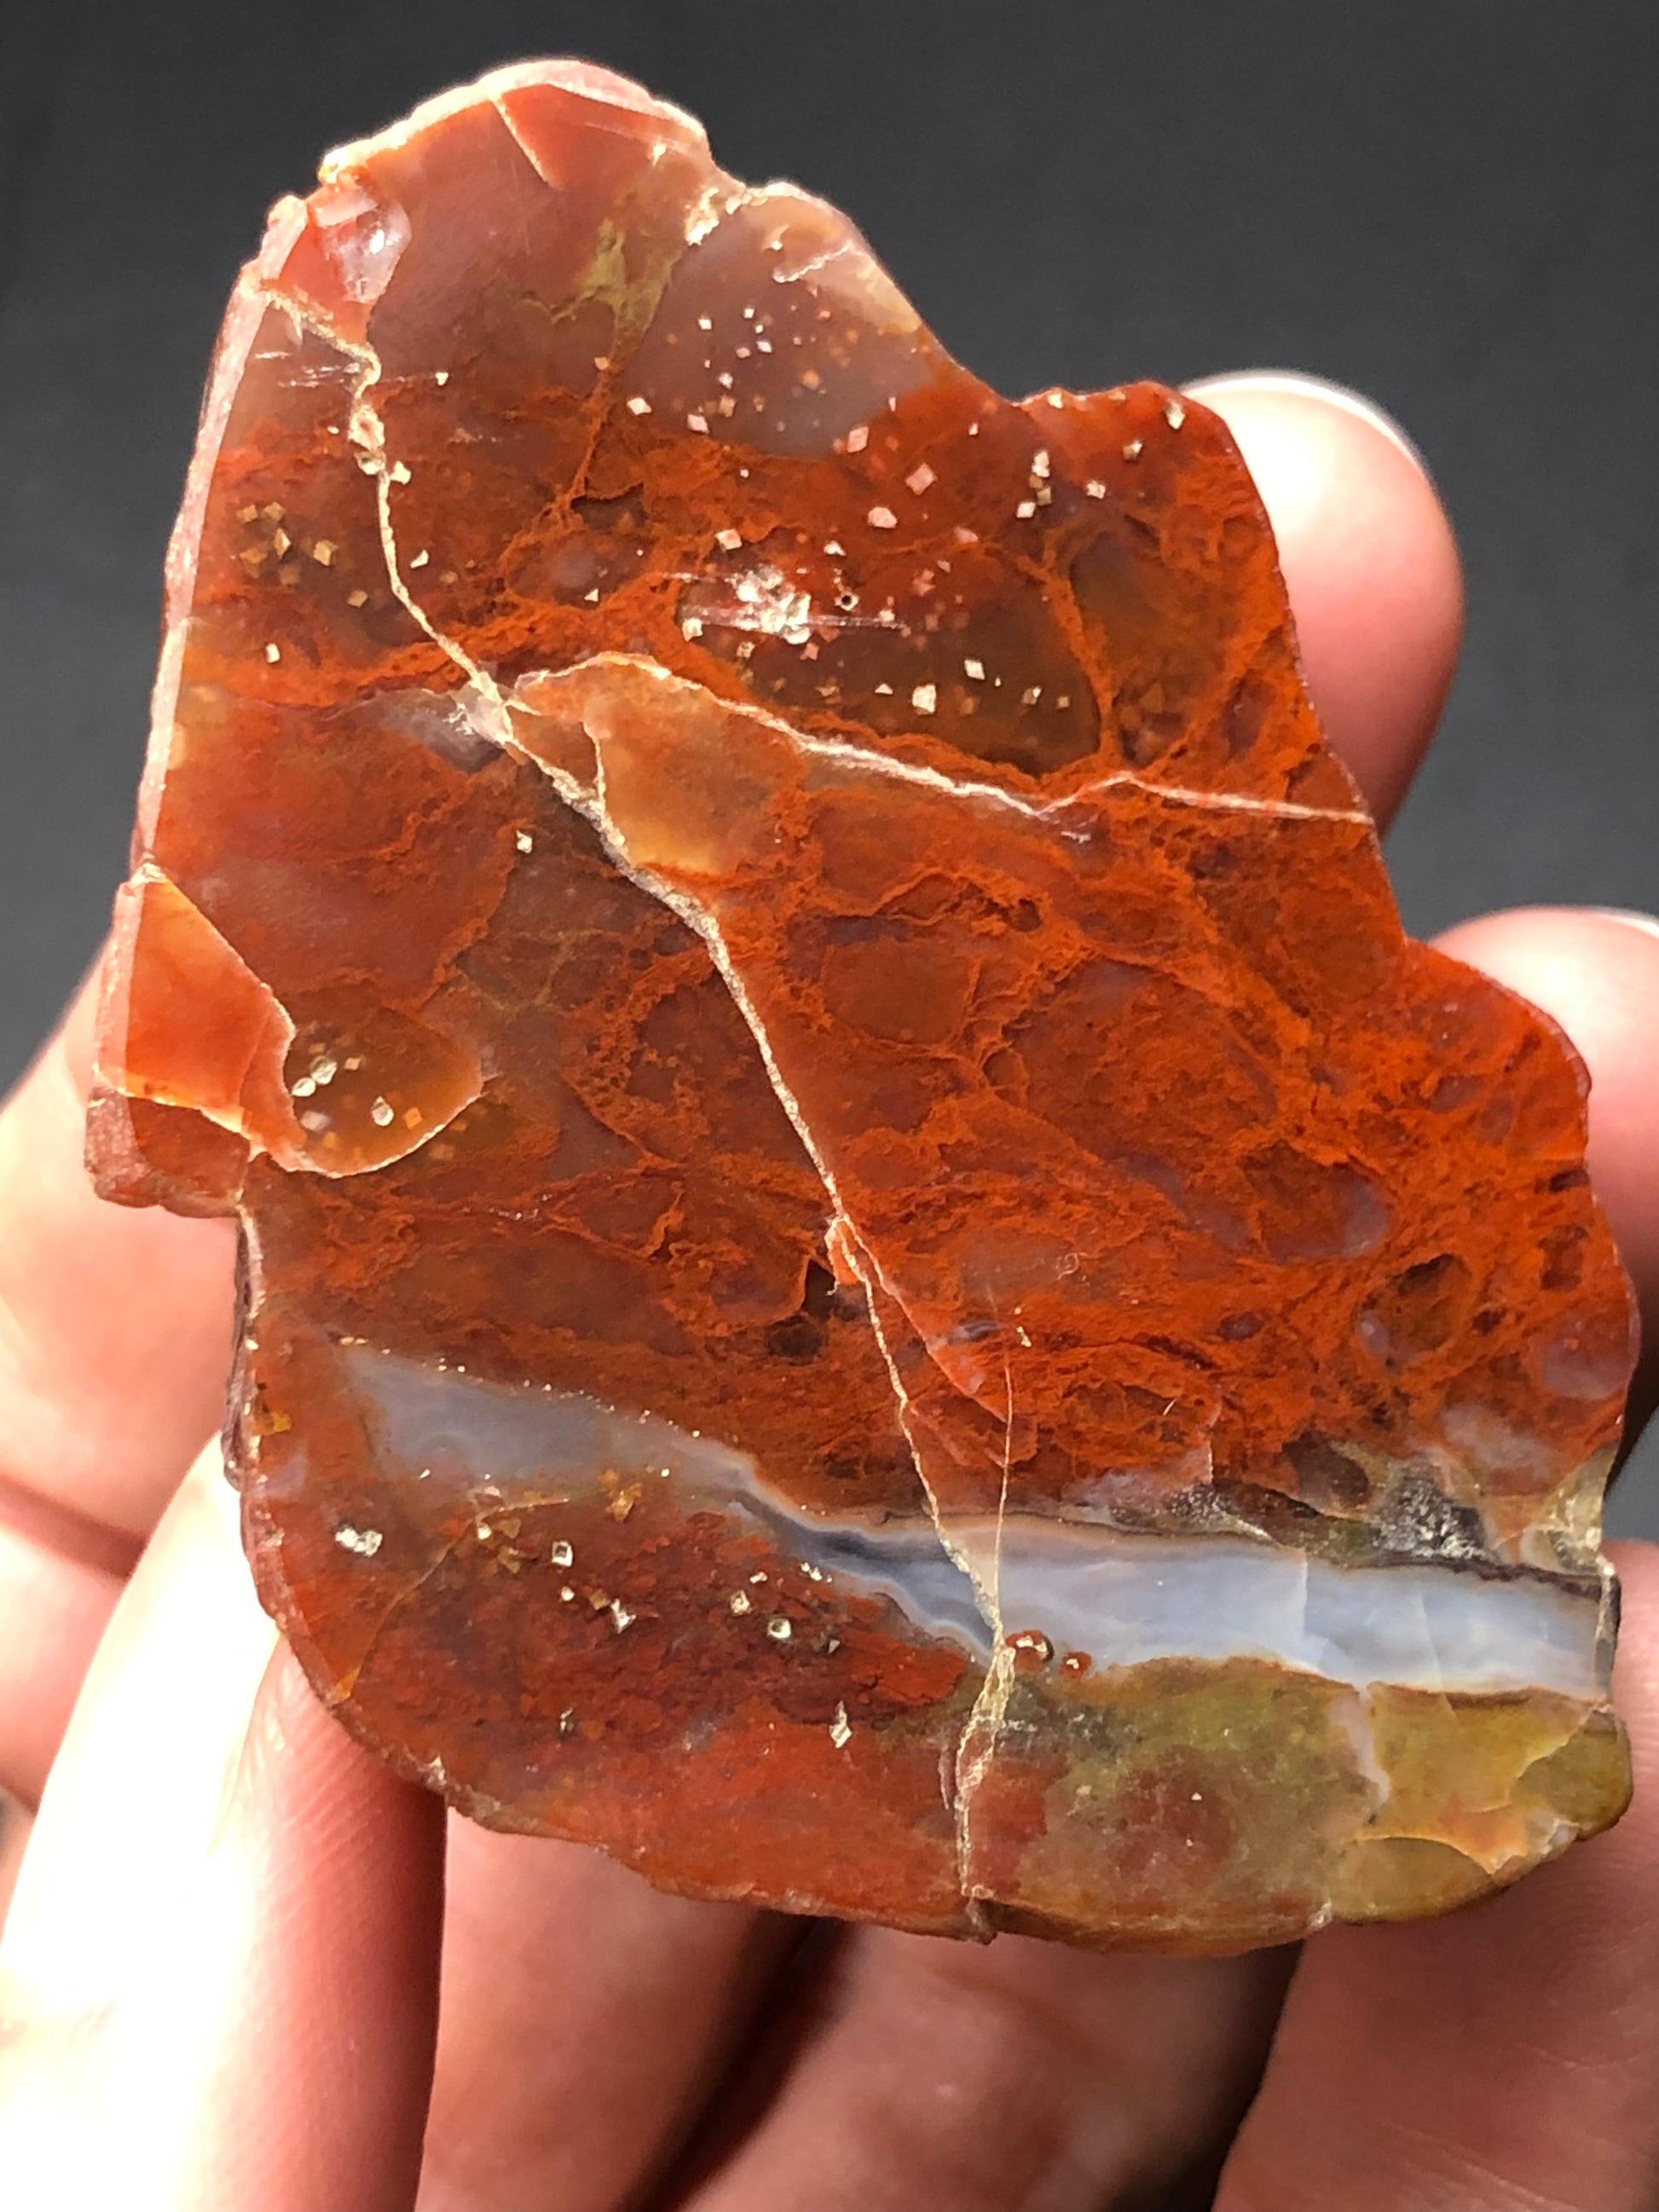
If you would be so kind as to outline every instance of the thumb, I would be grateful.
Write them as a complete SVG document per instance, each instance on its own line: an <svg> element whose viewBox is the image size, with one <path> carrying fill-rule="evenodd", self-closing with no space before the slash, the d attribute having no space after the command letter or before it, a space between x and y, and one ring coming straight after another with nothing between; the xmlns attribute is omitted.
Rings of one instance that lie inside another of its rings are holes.
<svg viewBox="0 0 1659 2212"><path fill-rule="evenodd" d="M212 1452L197 1462L116 1607L47 1785L0 1946L0 2106L10 2188L37 2212L390 2212L413 2203L431 2061L441 1904L441 1818L437 1801L394 1778L349 1740L312 1697L293 1658L258 1607L235 1536L235 1507Z"/></svg>

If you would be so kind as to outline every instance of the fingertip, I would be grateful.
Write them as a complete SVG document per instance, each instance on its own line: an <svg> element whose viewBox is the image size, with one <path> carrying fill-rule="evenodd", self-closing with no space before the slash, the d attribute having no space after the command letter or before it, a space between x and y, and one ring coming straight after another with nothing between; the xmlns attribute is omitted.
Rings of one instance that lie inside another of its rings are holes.
<svg viewBox="0 0 1659 2212"><path fill-rule="evenodd" d="M1247 406L1261 398L1298 406L1305 403L1321 410L1334 410L1345 413L1392 443L1425 478L1431 475L1426 458L1400 422L1368 396L1351 387L1304 372L1283 369L1255 369L1224 373L1192 381L1184 388L1223 413L1239 398Z"/></svg>
<svg viewBox="0 0 1659 2212"><path fill-rule="evenodd" d="M1553 1017L1570 1038L1589 1072L1588 1164L1642 1305L1647 1344L1659 1340L1659 1148L1654 1141L1654 1102L1659 1096L1659 926L1651 917L1606 910L1539 907L1486 915L1459 925L1436 939L1440 949L1488 974Z"/></svg>
<svg viewBox="0 0 1659 2212"><path fill-rule="evenodd" d="M1462 570L1452 527L1422 458L1401 429L1362 396L1313 378L1278 371L1249 371L1200 380L1185 388L1224 418L1255 479L1273 524L1311 696L1333 745L1353 773L1379 821L1386 823L1399 805L1434 727L1455 672L1464 619Z"/></svg>

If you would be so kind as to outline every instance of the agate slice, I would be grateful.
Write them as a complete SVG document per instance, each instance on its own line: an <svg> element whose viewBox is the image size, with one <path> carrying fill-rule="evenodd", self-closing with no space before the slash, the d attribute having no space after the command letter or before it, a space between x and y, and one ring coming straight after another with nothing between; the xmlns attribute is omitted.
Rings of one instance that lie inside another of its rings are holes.
<svg viewBox="0 0 1659 2212"><path fill-rule="evenodd" d="M1277 1942L1326 1922L1436 1912L1504 1883L1622 1809L1627 1758L1606 1692L1615 1601L1598 1518L1632 1351L1628 1289L1585 1177L1583 1071L1546 1018L1401 932L1368 817L1315 723L1263 509L1221 422L1156 384L1004 403L943 353L843 217L787 185L749 191L715 167L696 123L617 79L562 63L507 70L329 159L310 199L283 201L231 302L168 567L167 623L131 879L120 896L89 1144L106 1196L240 1220L245 1284L227 1443L258 1585L325 1700L363 1741L489 1825L597 1844L669 1888L969 1936L1013 1928L1088 1943L1207 1950Z"/></svg>

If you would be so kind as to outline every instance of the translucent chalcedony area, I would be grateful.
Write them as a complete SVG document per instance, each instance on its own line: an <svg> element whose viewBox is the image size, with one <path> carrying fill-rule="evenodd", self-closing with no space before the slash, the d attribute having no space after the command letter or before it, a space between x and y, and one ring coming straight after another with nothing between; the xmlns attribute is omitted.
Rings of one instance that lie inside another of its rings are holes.
<svg viewBox="0 0 1659 2212"><path fill-rule="evenodd" d="M106 1196L240 1219L246 1283L228 1440L258 1584L322 1695L366 1742L483 1821L603 1845L668 1887L969 1936L1009 1926L1083 1942L1208 1950L1283 1941L1325 1921L1439 1911L1511 1879L1622 1809L1626 1753L1607 1697L1614 1599L1598 1522L1632 1349L1628 1291L1585 1177L1583 1070L1541 1015L1401 933L1368 818L1312 716L1265 515L1221 422L1158 385L1004 403L942 353L842 216L785 185L750 191L715 168L697 125L619 80L569 64L503 71L329 159L309 200L283 202L231 301L168 568L168 617L133 875L118 900L89 1147Z"/></svg>

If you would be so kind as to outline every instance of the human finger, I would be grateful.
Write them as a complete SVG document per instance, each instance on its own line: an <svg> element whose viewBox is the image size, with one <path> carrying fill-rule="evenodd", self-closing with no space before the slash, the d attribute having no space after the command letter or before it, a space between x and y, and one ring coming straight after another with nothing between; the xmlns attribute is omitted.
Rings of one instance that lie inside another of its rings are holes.
<svg viewBox="0 0 1659 2212"><path fill-rule="evenodd" d="M82 1676L135 1558L184 1470L219 1420L228 1363L234 1252L229 1224L108 1206L94 1196L82 1159L96 984L91 978L21 1083L0 1110L0 1785L29 1802L37 1798Z"/></svg>
<svg viewBox="0 0 1659 2212"><path fill-rule="evenodd" d="M32 1825L32 1816L14 1799L0 1796L0 1932L3 1932L22 1855Z"/></svg>
<svg viewBox="0 0 1659 2212"><path fill-rule="evenodd" d="M1407 2204L1413 2212L1649 2212L1659 2191L1659 2112L1652 2095L1654 2054L1659 2048L1659 1793L1650 1785L1659 1764L1659 1550L1644 1544L1615 1547L1627 1599L1614 1686L1643 1785L1624 1821L1496 1899L1439 1923L1332 1931L1305 1947L1257 2101L1241 2131L1215 2203L1221 2212L1393 2212Z"/></svg>
<svg viewBox="0 0 1659 2212"><path fill-rule="evenodd" d="M1253 475L1273 524L1310 691L1331 744L1352 770L1380 824L1392 819L1432 732L1455 670L1462 630L1462 574L1452 528L1424 463L1397 427L1370 403L1337 386L1286 372L1247 371L1201 380L1186 388L1224 418Z"/></svg>
<svg viewBox="0 0 1659 2212"><path fill-rule="evenodd" d="M1643 1319L1644 1364L1632 1395L1632 1425L1646 1415L1659 1381L1659 1149L1655 1143L1655 1102L1659 1099L1659 922L1645 916L1585 908L1535 908L1487 915L1457 926L1437 940L1443 951L1480 967L1553 1017L1571 1039L1590 1071L1588 1163L1591 1177L1635 1287Z"/></svg>
<svg viewBox="0 0 1659 2212"><path fill-rule="evenodd" d="M230 1224L107 1204L95 1195L84 1164L86 1105L91 1075L99 976L94 972L74 998L60 1027L0 1112L0 1306L11 1316L0 1358L0 1429L5 1455L0 1469L44 1504L83 1524L82 1550L101 1532L108 1539L100 1564L129 1568L189 1463L218 1422L228 1356L234 1253Z"/></svg>
<svg viewBox="0 0 1659 2212"><path fill-rule="evenodd" d="M94 1198L80 1161L94 991L88 988L0 1120L0 1294L18 1322L3 1423L15 1472L0 1512L0 1777L32 1799L39 1794L80 1684L140 1538L221 1407L230 1340L231 1264L228 1225L111 1206ZM449 2189L451 2202L514 2203L513 2191L553 2160L566 2184L620 2182L659 2154L740 2013L765 1937L750 1915L660 1898L613 1866L550 1848L530 1881L502 1882L523 1843L475 1832L457 1856L444 2074L447 2090L434 2128L432 2190ZM562 2101L530 2093L544 2074L498 2064L514 2009L532 2007L547 2059L559 2056ZM608 1992L612 2037L583 2037L584 1986ZM590 2124L623 2098L631 2075L635 2094L626 2129ZM485 1937L481 1912L517 1923ZM560 1859L583 1869L578 1879L553 1880ZM511 2176L506 2197L487 2193Z"/></svg>
<svg viewBox="0 0 1659 2212"><path fill-rule="evenodd" d="M85 2212L114 2203L144 2212L405 2212L412 2202L430 2067L441 1893L441 1824L436 1802L393 1778L352 1742L319 1706L254 1599L240 1560L234 1506L212 1453L198 1462L123 1596L93 1667L43 1800L0 1947L0 2095L8 2192L40 2212Z"/></svg>
<svg viewBox="0 0 1659 2212"><path fill-rule="evenodd" d="M803 1923L729 1905L667 1897L600 1853L579 1846L491 1833L452 1815L438 2058L419 2212L514 2212L531 2205L557 2205L562 2212L599 2212L635 2201L641 2186L674 2152L723 2072L776 1965L797 1941Z"/></svg>
<svg viewBox="0 0 1659 2212"><path fill-rule="evenodd" d="M1615 1685L1639 1783L1625 1821L1492 1904L1439 1925L1333 1932L1307 1948L1257 2103L1242 2134L1217 2212L1302 2212L1340 2200L1347 2212L1409 2203L1425 2212L1462 2212L1502 2203L1610 2212L1650 2206L1659 2171L1659 2130L1650 2119L1650 2069L1659 2030L1659 1803L1650 1783L1659 1756L1659 1552L1640 1545L1615 1547L1626 1595ZM1440 945L1518 990L1563 1024L1588 1064L1590 1171L1646 1310L1650 1346L1659 1315L1659 1157L1651 1142L1651 1103L1659 1083L1659 929L1642 917L1542 908L1483 917L1446 933Z"/></svg>
<svg viewBox="0 0 1659 2212"><path fill-rule="evenodd" d="M1105 2204L1145 2203L1203 2166L1226 2136L1248 2097L1284 1979L1284 1954L1212 1960L1099 1956L1008 1936L983 1949L884 1929L851 1930L782 2029L789 2063L758 2060L757 2076L781 2075L764 2100L746 2086L760 2115L736 2141L720 2141L701 2185L674 2203L684 2212L910 2212L922 2204L961 2212L1004 2212L1012 2204L1052 2212L1098 2212Z"/></svg>

